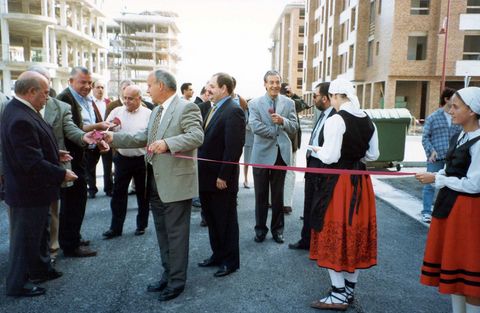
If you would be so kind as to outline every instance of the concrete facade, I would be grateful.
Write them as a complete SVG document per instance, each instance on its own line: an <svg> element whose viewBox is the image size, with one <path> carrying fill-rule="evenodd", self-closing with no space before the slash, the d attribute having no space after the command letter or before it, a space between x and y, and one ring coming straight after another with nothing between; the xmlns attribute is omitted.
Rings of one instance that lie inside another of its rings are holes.
<svg viewBox="0 0 480 313"><path fill-rule="evenodd" d="M176 25L177 14L170 12L151 11L138 14L130 14L126 13L114 18L114 23L108 26L108 35L110 40L109 61L108 67L110 71L111 77L109 84L109 96L117 97L120 82L125 79L129 79L141 86L145 92L147 88L146 83L147 76L152 70L160 68L176 73L176 67L177 63L180 59L178 50L179 46L177 38L179 31Z"/></svg>
<svg viewBox="0 0 480 313"><path fill-rule="evenodd" d="M108 79L107 62L107 52L108 46L106 20L103 11L103 0L30 0L26 1L16 0L1 0L0 5L1 45L2 43L0 67L2 90L7 96L12 94L13 84L18 75L32 65L39 65L48 69L52 77L52 86L57 92L62 90L67 85L70 69L75 66L84 66L90 70L94 79Z"/></svg>
<svg viewBox="0 0 480 313"><path fill-rule="evenodd" d="M301 95L303 87L303 77L304 41L305 27L304 29L305 9L305 1L295 1L286 6L276 23L271 35L273 43L271 48L272 58L272 63L271 68L277 70L282 75L283 81L289 83L292 89L296 94Z"/></svg>
<svg viewBox="0 0 480 313"><path fill-rule="evenodd" d="M442 75L445 38L444 34L448 0L428 1L344 0L307 0L306 5L306 26L307 32L304 65L304 93L308 94L317 83L343 77L354 82L361 105L365 108L383 108L406 107L418 119L423 119L438 107ZM480 85L480 13L480 8L475 6L475 0L451 1L445 69L447 86L458 89L464 87L464 76L472 76L470 85Z"/></svg>

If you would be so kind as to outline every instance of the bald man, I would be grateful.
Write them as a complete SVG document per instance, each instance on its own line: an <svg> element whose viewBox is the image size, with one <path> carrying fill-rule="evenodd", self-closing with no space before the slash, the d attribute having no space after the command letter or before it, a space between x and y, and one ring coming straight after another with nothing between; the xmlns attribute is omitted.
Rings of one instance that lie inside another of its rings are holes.
<svg viewBox="0 0 480 313"><path fill-rule="evenodd" d="M36 72L28 71L20 75L15 84L15 97L5 109L1 122L1 140L4 153L3 157L5 174L5 201L11 208L11 232L9 261L6 285L6 295L29 297L45 294L45 289L32 284L29 279L32 270L38 268L38 256L40 249L42 234L48 223L48 215L50 204L59 198L61 183L75 180L77 176L71 170L65 169L60 165L60 158L58 146L50 126L45 122L40 113L48 98L49 90L49 82L44 76Z"/></svg>

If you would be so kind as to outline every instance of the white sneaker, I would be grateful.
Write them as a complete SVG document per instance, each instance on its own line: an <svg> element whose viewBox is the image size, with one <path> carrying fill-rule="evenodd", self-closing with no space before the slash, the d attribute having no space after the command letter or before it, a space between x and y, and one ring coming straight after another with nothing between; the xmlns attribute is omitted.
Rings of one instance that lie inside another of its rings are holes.
<svg viewBox="0 0 480 313"><path fill-rule="evenodd" d="M422 222L426 223L430 223L431 221L431 215L429 214L422 214Z"/></svg>

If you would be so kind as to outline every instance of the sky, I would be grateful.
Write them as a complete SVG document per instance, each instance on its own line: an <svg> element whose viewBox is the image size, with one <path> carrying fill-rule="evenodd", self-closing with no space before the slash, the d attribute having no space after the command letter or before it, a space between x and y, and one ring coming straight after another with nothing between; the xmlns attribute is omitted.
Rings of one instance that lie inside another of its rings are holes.
<svg viewBox="0 0 480 313"><path fill-rule="evenodd" d="M192 82L195 93L194 97L199 94L202 87L214 73L225 72L235 77L237 81L237 87L236 92L246 98L256 97L264 94L263 75L271 66L271 56L268 50L272 43L270 36L274 26L285 6L291 0L142 0L105 0L105 7L112 16L124 10L130 13L137 13L147 10L156 10L173 11L179 15L176 25L180 28L179 40L181 47L180 54L182 59L177 67L177 82L179 86L184 82Z"/></svg>

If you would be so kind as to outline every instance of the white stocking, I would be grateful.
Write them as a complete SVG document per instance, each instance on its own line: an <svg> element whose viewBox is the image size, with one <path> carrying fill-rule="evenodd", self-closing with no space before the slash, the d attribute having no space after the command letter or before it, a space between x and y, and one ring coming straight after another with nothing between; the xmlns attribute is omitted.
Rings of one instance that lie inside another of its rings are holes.
<svg viewBox="0 0 480 313"><path fill-rule="evenodd" d="M480 306L473 305L468 303L466 303L466 313L480 313Z"/></svg>
<svg viewBox="0 0 480 313"><path fill-rule="evenodd" d="M359 274L359 270L355 270L354 273L344 272L343 271L344 279L348 280L348 281L353 283L357 283Z"/></svg>
<svg viewBox="0 0 480 313"><path fill-rule="evenodd" d="M329 269L328 268L328 272L333 286L334 286L337 288L344 288L345 286L344 277L343 272L337 272L333 270Z"/></svg>
<svg viewBox="0 0 480 313"><path fill-rule="evenodd" d="M455 313L466 313L466 300L464 296L458 295L453 295L452 293L451 297L452 301L452 312Z"/></svg>

